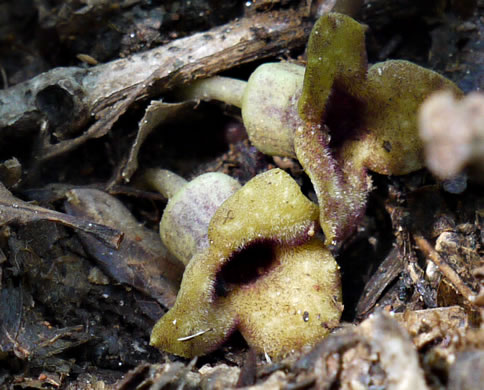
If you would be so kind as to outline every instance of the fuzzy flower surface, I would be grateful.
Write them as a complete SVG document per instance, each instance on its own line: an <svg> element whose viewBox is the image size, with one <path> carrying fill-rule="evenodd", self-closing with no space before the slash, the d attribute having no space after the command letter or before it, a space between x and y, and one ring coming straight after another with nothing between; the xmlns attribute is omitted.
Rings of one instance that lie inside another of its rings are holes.
<svg viewBox="0 0 484 390"><path fill-rule="evenodd" d="M216 349L237 329L251 346L258 351L278 358L307 345L313 345L326 336L331 328L337 325L342 311L340 278L338 265L329 251L315 235L318 219L318 207L304 196L296 182L286 173L278 168L256 176L221 205L210 222L208 234L210 245L207 249L195 255L186 268L175 306L157 322L152 332L151 345L180 356L191 357L206 354Z"/></svg>

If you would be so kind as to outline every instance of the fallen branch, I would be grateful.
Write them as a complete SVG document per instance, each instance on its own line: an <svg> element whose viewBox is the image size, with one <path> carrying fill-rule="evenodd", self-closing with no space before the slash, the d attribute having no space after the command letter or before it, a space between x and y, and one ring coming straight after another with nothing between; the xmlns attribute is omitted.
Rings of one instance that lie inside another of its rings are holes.
<svg viewBox="0 0 484 390"><path fill-rule="evenodd" d="M8 89L0 91L0 137L7 129L19 132L41 128L34 157L40 162L70 151L92 138L103 137L134 101L157 95L181 83L186 83L199 78L211 76L227 69L258 59L282 54L293 48L305 45L311 26L310 21L306 21L303 14L290 10L256 14L207 31L177 40L155 49L87 69L79 68L57 68ZM85 132L72 139L93 117L97 120ZM58 143L51 143L52 133L56 136Z"/></svg>

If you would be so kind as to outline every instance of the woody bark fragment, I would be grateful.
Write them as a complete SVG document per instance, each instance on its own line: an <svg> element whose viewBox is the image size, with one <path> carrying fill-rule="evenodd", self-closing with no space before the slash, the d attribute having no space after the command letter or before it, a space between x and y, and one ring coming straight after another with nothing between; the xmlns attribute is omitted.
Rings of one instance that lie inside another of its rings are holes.
<svg viewBox="0 0 484 390"><path fill-rule="evenodd" d="M39 160L46 160L74 149L89 139L103 136L134 101L157 95L179 84L210 76L235 66L259 59L284 53L293 48L304 45L307 40L312 23L301 13L290 10L257 14L187 37L176 40L155 49L87 69L73 67L53 69L25 82L0 92L0 137L8 130L18 132L30 132L39 128L42 123L45 131L40 133L36 155ZM58 135L59 143L50 143L50 131ZM78 133L88 123L91 118L97 119L84 133Z"/></svg>

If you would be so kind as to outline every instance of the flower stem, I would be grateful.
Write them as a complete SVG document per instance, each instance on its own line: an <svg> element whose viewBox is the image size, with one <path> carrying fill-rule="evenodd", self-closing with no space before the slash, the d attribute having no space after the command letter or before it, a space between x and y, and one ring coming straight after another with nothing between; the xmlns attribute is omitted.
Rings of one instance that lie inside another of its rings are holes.
<svg viewBox="0 0 484 390"><path fill-rule="evenodd" d="M180 91L179 96L184 99L217 100L241 108L242 102L242 95L248 82L241 80L219 76L215 76L213 77L199 80L184 88Z"/></svg>
<svg viewBox="0 0 484 390"><path fill-rule="evenodd" d="M159 192L168 199L172 198L182 187L188 183L185 179L178 175L168 170L151 168L145 171L144 176L144 182L150 187L155 190Z"/></svg>

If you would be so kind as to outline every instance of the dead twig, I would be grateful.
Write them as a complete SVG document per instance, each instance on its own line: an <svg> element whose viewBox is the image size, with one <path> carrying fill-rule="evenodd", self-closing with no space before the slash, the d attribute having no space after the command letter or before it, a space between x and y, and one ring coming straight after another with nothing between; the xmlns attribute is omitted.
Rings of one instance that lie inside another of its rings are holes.
<svg viewBox="0 0 484 390"><path fill-rule="evenodd" d="M250 17L237 20L211 30L176 40L155 49L87 69L77 68L57 68L10 88L0 91L0 132L6 128L22 131L38 128L41 123L47 121L47 129L58 137L58 143L44 142L41 134L35 156L39 163L72 150L89 139L103 137L134 101L157 95L176 85L211 76L225 70L254 60L282 54L293 48L305 45L311 28L311 22L301 13L290 10L256 14ZM97 121L86 131L75 138L71 137L93 118Z"/></svg>
<svg viewBox="0 0 484 390"><path fill-rule="evenodd" d="M461 295L467 300L470 304L475 305L476 299L476 293L469 288L463 281L460 277L442 258L439 254L430 244L423 236L417 235L414 238L419 248L424 254L428 258L435 264L436 264L443 276L447 278Z"/></svg>

